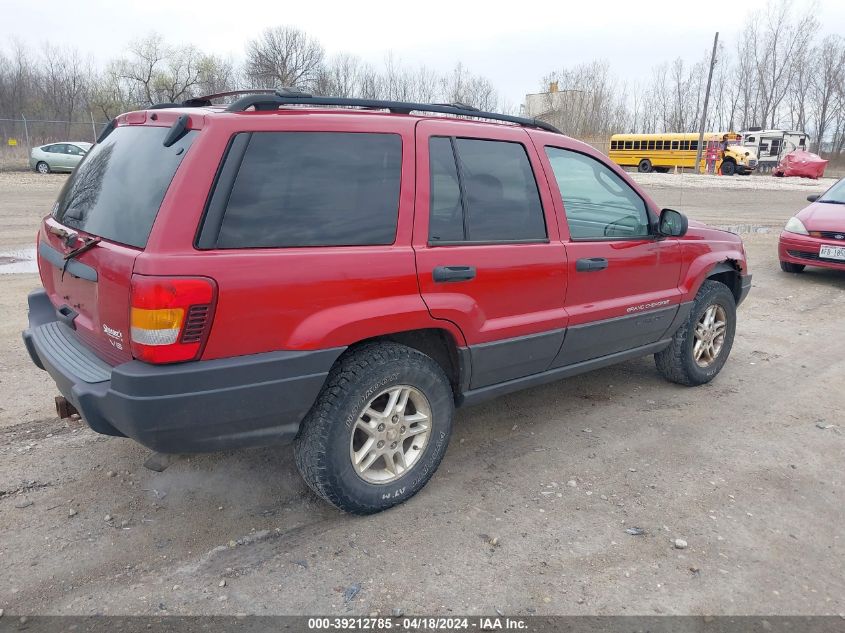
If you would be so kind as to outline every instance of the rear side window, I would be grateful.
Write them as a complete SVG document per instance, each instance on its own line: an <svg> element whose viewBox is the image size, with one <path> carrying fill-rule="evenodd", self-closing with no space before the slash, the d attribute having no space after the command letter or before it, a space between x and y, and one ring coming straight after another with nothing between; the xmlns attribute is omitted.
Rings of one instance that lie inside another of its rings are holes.
<svg viewBox="0 0 845 633"><path fill-rule="evenodd" d="M385 245L394 243L397 225L402 156L401 136L395 134L302 132L256 132L251 135L231 190L217 240L218 248Z"/></svg>
<svg viewBox="0 0 845 633"><path fill-rule="evenodd" d="M429 232L431 241L460 241L464 239L464 216L457 168L450 138L434 137L429 140L431 182Z"/></svg>
<svg viewBox="0 0 845 633"><path fill-rule="evenodd" d="M118 126L100 143L93 146L65 184L59 196L53 215L56 220L67 226L116 242L139 248L145 247L161 203L175 173L198 132L189 131L171 147L163 147L163 141L170 129L166 127L140 126Z"/></svg>
<svg viewBox="0 0 845 633"><path fill-rule="evenodd" d="M432 137L430 141L431 198L429 239L431 243L460 241L475 242L540 241L547 238L545 222L537 185L525 148L520 143L462 138Z"/></svg>

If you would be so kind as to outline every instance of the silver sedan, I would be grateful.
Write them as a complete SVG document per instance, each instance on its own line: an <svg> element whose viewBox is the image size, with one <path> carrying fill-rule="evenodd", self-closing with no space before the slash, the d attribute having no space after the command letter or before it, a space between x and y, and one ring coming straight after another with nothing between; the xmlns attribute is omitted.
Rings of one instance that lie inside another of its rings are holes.
<svg viewBox="0 0 845 633"><path fill-rule="evenodd" d="M53 143L34 148L31 153L30 160L30 167L43 175L52 172L71 172L85 155L93 144L85 142L61 142Z"/></svg>

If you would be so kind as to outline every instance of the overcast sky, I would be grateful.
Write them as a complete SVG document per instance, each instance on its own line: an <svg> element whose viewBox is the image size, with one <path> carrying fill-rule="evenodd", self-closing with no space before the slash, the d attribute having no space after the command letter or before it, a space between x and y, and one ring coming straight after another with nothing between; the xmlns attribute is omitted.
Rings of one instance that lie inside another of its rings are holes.
<svg viewBox="0 0 845 633"><path fill-rule="evenodd" d="M648 77L652 66L679 56L693 62L705 56L716 30L732 52L748 13L765 5L765 0L746 0L742 2L668 0L511 2L381 2L362 0L281 1L268 0L180 2L173 0L77 0L73 2L50 0L0 0L0 47L5 50L13 37L36 47L44 42L75 46L99 62L122 54L128 41L158 30L170 43L192 43L204 50L242 58L245 42L268 26L284 24L300 27L319 39L328 53L351 52L378 66L390 51L406 65L423 65L446 72L458 61L492 81L505 100L518 105L526 92L538 92L542 76L557 67L606 58L617 75L632 82ZM823 33L845 33L845 1L822 0L816 4ZM798 11L809 5L803 0L795 0Z"/></svg>

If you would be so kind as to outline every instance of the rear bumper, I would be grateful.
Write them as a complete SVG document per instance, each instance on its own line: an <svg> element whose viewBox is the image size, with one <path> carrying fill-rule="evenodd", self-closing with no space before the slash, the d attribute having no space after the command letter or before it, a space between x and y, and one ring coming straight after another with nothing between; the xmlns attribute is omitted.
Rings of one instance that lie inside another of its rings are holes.
<svg viewBox="0 0 845 633"><path fill-rule="evenodd" d="M279 351L232 358L159 366L133 361L112 367L103 362L79 341L71 328L57 320L55 310L44 291L38 290L29 295L29 327L23 333L23 340L34 363L51 375L60 391L76 408L91 428L100 433L129 437L154 450L162 452L207 452L239 447L288 443L296 436L301 422L316 399L331 367L344 348L313 351Z"/></svg>
<svg viewBox="0 0 845 633"><path fill-rule="evenodd" d="M780 235L778 249L778 256L781 261L804 265L820 267L836 270L845 271L845 261L841 261L819 258L820 246L824 244L837 245L835 240L804 236L783 231Z"/></svg>

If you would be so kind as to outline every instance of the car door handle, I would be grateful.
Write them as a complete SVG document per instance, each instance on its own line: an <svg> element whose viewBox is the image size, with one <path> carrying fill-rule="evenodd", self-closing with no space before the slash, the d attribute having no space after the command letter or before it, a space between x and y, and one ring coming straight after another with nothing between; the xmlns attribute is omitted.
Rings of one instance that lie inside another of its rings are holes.
<svg viewBox="0 0 845 633"><path fill-rule="evenodd" d="M608 260L604 258L581 258L576 261L576 271L581 272L591 272L603 270L608 267Z"/></svg>
<svg viewBox="0 0 845 633"><path fill-rule="evenodd" d="M476 268L469 266L438 266L433 269L432 277L435 282L449 282L468 281L474 279L476 275Z"/></svg>

